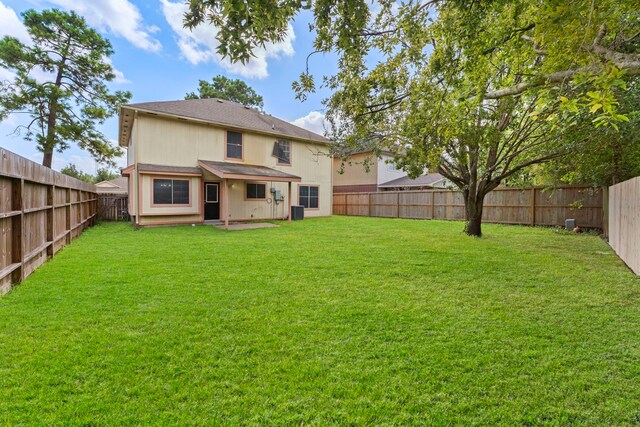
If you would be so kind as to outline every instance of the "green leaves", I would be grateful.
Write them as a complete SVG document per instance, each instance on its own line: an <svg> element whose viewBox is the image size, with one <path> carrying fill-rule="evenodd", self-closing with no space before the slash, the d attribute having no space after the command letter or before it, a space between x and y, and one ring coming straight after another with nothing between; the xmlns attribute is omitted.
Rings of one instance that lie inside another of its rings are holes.
<svg viewBox="0 0 640 427"><path fill-rule="evenodd" d="M120 148L111 144L104 135L97 131L96 126L117 113L118 106L130 99L131 93L119 91L111 94L105 84L115 78L113 69L107 59L113 52L110 42L88 27L84 19L73 12L64 12L57 10L47 10L40 12L29 10L23 13L24 23L33 41L33 45L27 46L10 37L0 38L0 66L14 72L16 77L13 81L0 83L0 119L13 111L28 111L31 117L30 123L17 129L23 132L26 140L36 141L39 150L45 154L43 164L50 167L53 152L66 150L72 142L88 151L97 161L112 165L115 157L122 155ZM37 81L32 74L35 70L50 74L50 78L45 81Z"/></svg>
<svg viewBox="0 0 640 427"><path fill-rule="evenodd" d="M224 57L229 57L232 61L247 62L252 55L252 51L256 48L264 47L267 42L276 43L281 41L285 38L289 22L300 9L308 8L310 3L299 0L266 0L249 2L233 0L189 0L189 9L185 16L185 27L192 29L198 25L207 22L216 27L217 31L216 38L220 43L217 51Z"/></svg>

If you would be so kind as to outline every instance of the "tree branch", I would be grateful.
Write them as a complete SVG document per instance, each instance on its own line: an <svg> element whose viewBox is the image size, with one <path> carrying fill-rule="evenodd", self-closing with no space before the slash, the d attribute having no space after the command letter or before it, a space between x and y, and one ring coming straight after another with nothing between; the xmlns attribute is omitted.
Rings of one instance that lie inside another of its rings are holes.
<svg viewBox="0 0 640 427"><path fill-rule="evenodd" d="M553 83L560 83L572 79L576 74L584 72L597 72L602 70L602 66L588 66L579 68L566 70L545 75L531 81L518 84L511 87L489 92L484 95L484 99L499 99L504 97L517 95L522 93L531 88ZM620 69L625 69L628 75L635 75L640 74L640 54L629 54L612 50L601 45L602 40L606 34L606 27L603 25L589 50L602 58L607 60Z"/></svg>
<svg viewBox="0 0 640 427"><path fill-rule="evenodd" d="M493 179L499 182L513 174L518 171L524 168L535 164L542 163L555 158L561 157L569 153L567 152L557 152L544 156L522 163L507 171Z"/></svg>

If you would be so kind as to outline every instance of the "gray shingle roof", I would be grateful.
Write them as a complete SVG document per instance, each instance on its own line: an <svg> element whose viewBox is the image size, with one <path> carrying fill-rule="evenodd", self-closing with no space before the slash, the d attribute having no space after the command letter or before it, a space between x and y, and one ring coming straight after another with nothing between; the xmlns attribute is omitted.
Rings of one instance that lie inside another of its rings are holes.
<svg viewBox="0 0 640 427"><path fill-rule="evenodd" d="M140 163L137 165L138 171L145 172L143 171L152 172L180 173L196 174L201 175L202 173L201 169L197 167L191 167L173 166L150 164L146 164Z"/></svg>
<svg viewBox="0 0 640 427"><path fill-rule="evenodd" d="M437 173L430 173L418 177L414 179L410 178L407 176L383 183L378 186L383 188L387 187L412 187L431 186L436 183L446 178Z"/></svg>
<svg viewBox="0 0 640 427"><path fill-rule="evenodd" d="M126 189L128 188L128 178L126 177L118 177L114 179L109 181L110 182L119 187Z"/></svg>
<svg viewBox="0 0 640 427"><path fill-rule="evenodd" d="M96 184L96 192L103 194L128 194L128 177L118 177L114 179L97 183Z"/></svg>
<svg viewBox="0 0 640 427"><path fill-rule="evenodd" d="M271 168L264 166L241 164L227 162L215 161L199 160L199 165L202 167L223 178L244 176L249 177L271 178L275 180L290 181L300 181L300 177Z"/></svg>
<svg viewBox="0 0 640 427"><path fill-rule="evenodd" d="M220 125L255 131L327 144L330 140L322 136L275 117L231 101L214 98L204 99L150 102L131 104L122 107L131 109L162 113L180 117L197 119Z"/></svg>

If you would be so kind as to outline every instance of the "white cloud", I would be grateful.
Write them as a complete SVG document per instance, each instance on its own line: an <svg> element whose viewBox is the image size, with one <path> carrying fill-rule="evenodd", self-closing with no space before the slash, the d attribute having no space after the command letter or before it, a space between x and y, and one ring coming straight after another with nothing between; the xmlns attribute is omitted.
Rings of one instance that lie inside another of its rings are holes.
<svg viewBox="0 0 640 427"><path fill-rule="evenodd" d="M167 21L177 36L177 43L184 58L194 65L201 63L217 63L229 72L248 78L265 78L269 75L268 70L268 59L277 59L283 56L290 56L294 54L293 42L295 38L293 27L289 24L285 39L279 43L270 43L264 48L256 48L253 53L255 57L251 58L246 64L238 63L232 63L227 59L223 59L216 51L219 44L216 39L217 29L210 24L199 25L191 31L183 27L183 16L187 9L187 5L183 2L173 2L169 0L161 0L163 12Z"/></svg>
<svg viewBox="0 0 640 427"><path fill-rule="evenodd" d="M137 7L128 0L48 0L49 3L59 6L67 10L72 10L85 18L89 25L94 26L103 31L108 31L127 40L135 46L139 48L153 52L161 50L161 43L150 35L158 30L156 26L147 27L143 26L143 18Z"/></svg>
<svg viewBox="0 0 640 427"><path fill-rule="evenodd" d="M52 163L52 169L59 170L64 167L70 164L74 164L78 170L87 173L92 174L96 174L96 163L94 159L90 156L74 155L65 156L54 152ZM42 159L40 154L39 160L41 163ZM31 159L35 161L35 159Z"/></svg>
<svg viewBox="0 0 640 427"><path fill-rule="evenodd" d="M316 133L324 136L325 130L329 129L329 125L325 118L324 114L318 111L311 111L310 113L291 122L291 123L295 125Z"/></svg>
<svg viewBox="0 0 640 427"><path fill-rule="evenodd" d="M113 72L115 75L113 82L119 84L127 84L132 82L125 77L123 72L115 68L113 64L112 59L109 57L104 57L103 60L107 63L112 66Z"/></svg>
<svg viewBox="0 0 640 427"><path fill-rule="evenodd" d="M17 15L14 10L6 6L0 1L0 37L6 36L6 35L14 37L26 44L31 44L31 38L21 20Z"/></svg>

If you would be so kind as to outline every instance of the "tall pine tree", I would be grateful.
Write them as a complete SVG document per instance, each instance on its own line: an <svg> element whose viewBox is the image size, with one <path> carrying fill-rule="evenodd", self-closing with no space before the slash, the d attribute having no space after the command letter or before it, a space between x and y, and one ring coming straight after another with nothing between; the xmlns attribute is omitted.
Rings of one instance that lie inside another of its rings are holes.
<svg viewBox="0 0 640 427"><path fill-rule="evenodd" d="M0 40L0 65L15 74L15 80L0 82L0 120L13 113L29 114L29 124L20 125L16 131L23 132L26 140L35 141L39 150L43 153L43 166L51 167L54 151L62 152L74 143L91 154L98 162L113 165L116 157L122 154L120 148L111 144L96 127L107 119L116 114L119 105L128 101L132 95L128 92L118 91L111 93L105 84L115 78L114 70L108 58L114 53L111 44L93 29L88 27L84 19L73 12L64 12L57 10L47 10L40 12L30 10L23 13L24 24L32 39L32 44L26 45L14 37L6 36ZM44 81L35 77L34 71L49 74L51 78Z"/></svg>

